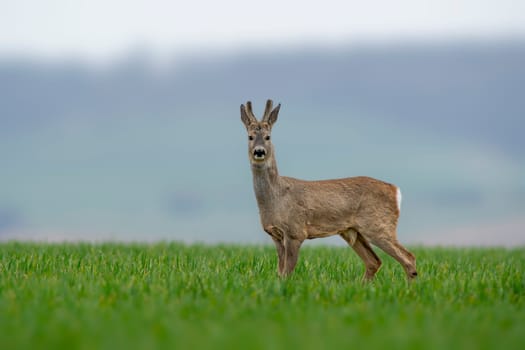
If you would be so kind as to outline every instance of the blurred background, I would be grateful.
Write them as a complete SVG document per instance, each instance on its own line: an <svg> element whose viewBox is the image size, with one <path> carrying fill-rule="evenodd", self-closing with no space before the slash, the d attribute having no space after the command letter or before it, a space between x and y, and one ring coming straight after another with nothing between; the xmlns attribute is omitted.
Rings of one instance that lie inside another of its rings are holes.
<svg viewBox="0 0 525 350"><path fill-rule="evenodd" d="M249 3L238 0L178 2L158 1L19 1L0 1L0 240L89 240L271 243L260 227L247 154L247 137L239 116L239 105L250 99L260 117L267 97L283 104L273 135L280 174L305 179L321 179L366 175L397 184L403 191L403 207L399 230L400 241L410 244L478 245L525 245L525 2L509 1L300 1ZM319 241L330 244L345 244L337 237Z"/></svg>

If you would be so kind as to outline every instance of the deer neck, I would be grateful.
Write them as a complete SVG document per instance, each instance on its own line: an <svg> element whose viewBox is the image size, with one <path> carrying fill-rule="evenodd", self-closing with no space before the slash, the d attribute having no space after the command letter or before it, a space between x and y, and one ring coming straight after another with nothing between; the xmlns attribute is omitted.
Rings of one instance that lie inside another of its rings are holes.
<svg viewBox="0 0 525 350"><path fill-rule="evenodd" d="M274 157L272 157L270 161L263 166L252 165L252 169L254 189L258 205L261 211L263 211L272 207L278 199L280 188L280 177L278 173L277 165Z"/></svg>

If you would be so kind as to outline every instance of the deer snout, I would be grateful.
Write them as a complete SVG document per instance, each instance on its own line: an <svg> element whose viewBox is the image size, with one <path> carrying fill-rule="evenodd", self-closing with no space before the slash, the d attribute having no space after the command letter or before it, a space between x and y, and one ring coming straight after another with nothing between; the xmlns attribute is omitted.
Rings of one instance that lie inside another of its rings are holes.
<svg viewBox="0 0 525 350"><path fill-rule="evenodd" d="M258 146L259 147L255 147L253 151L253 158L256 160L264 160L264 159L266 155L266 151L264 147Z"/></svg>

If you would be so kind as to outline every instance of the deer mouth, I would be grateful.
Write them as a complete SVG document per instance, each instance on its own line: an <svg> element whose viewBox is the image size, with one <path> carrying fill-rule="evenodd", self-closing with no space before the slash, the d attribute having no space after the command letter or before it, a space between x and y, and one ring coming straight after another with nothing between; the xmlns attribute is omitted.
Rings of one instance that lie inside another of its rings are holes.
<svg viewBox="0 0 525 350"><path fill-rule="evenodd" d="M253 159L257 161L262 161L265 159L266 153L265 149L263 148L255 148L253 152Z"/></svg>

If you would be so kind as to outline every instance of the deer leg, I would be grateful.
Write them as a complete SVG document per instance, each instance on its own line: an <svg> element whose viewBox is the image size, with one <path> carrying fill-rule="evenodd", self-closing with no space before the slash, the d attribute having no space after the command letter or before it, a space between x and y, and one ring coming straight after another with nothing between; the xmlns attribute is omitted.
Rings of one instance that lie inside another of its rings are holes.
<svg viewBox="0 0 525 350"><path fill-rule="evenodd" d="M394 238L387 236L372 242L399 262L404 268L406 273L409 280L414 279L417 275L416 264L416 260L414 255L405 248Z"/></svg>
<svg viewBox="0 0 525 350"><path fill-rule="evenodd" d="M284 264L284 268L283 272L280 276L288 276L294 269L296 265L298 259L300 247L303 241L295 239L288 238L284 238L285 257Z"/></svg>
<svg viewBox="0 0 525 350"><path fill-rule="evenodd" d="M381 261L374 251L370 245L362 235L355 231L341 233L340 236L346 241L363 261L365 265L365 272L363 276L363 281L371 281L382 264ZM355 238L351 236L356 234Z"/></svg>
<svg viewBox="0 0 525 350"><path fill-rule="evenodd" d="M285 248L282 240L277 239L272 237L275 244L277 250L278 260L278 271L279 275L282 275L284 270L285 262Z"/></svg>

